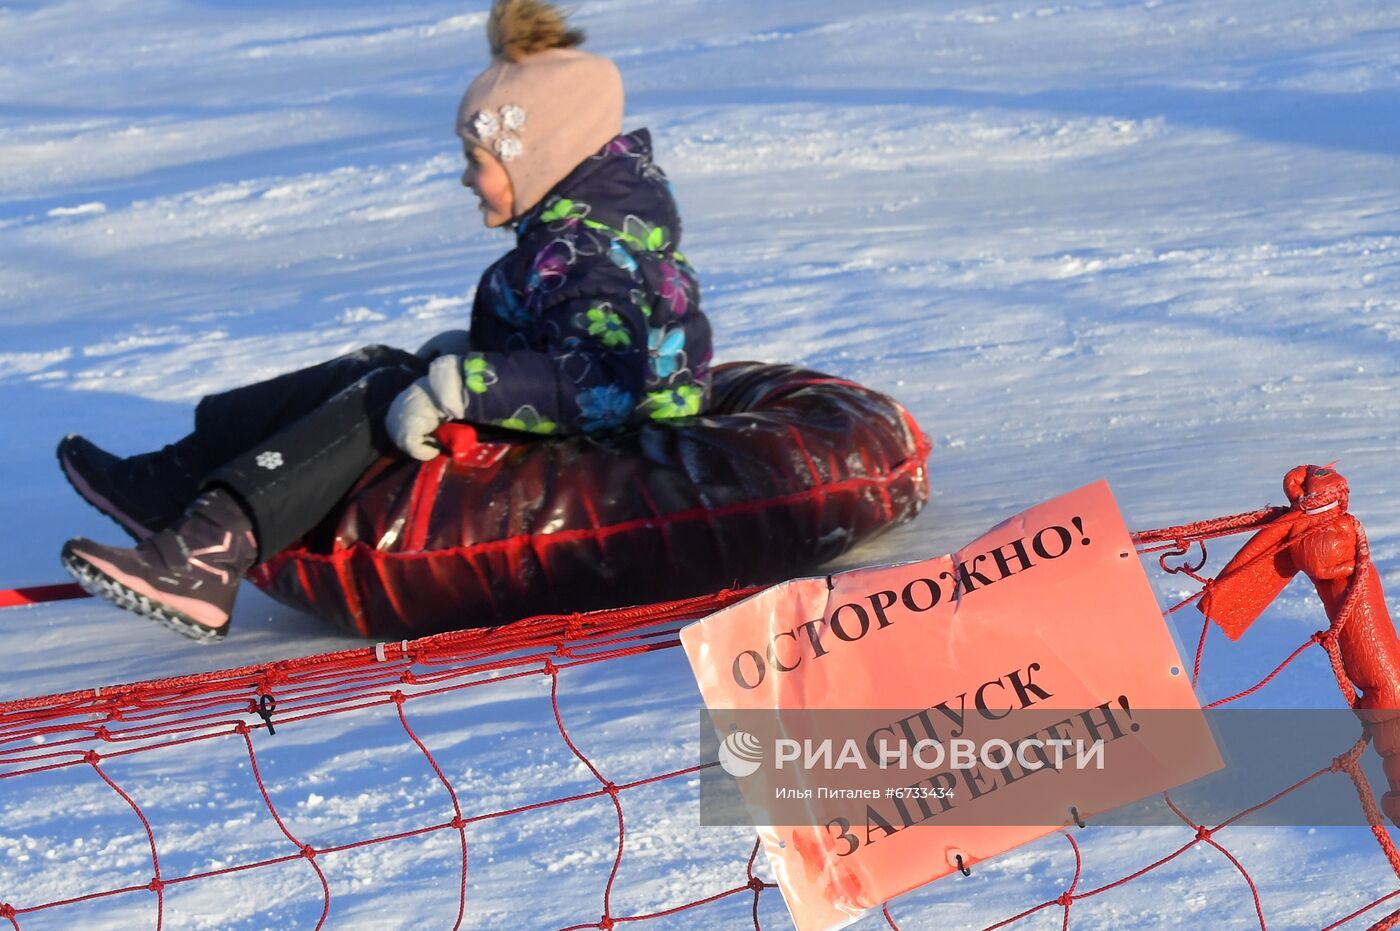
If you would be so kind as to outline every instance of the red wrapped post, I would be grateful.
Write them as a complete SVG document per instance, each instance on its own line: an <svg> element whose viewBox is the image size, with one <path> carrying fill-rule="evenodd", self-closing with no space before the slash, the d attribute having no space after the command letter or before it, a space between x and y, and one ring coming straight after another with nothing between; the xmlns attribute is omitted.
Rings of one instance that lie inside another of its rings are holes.
<svg viewBox="0 0 1400 931"><path fill-rule="evenodd" d="M1360 522L1348 512L1349 485L1331 466L1302 465L1289 471L1283 485L1292 507L1259 530L1207 587L1199 608L1232 639L1238 639L1294 576L1301 572L1313 581L1331 624L1318 638L1330 655L1340 686L1371 729L1377 751L1382 756L1390 788L1381 803L1391 821L1400 826L1400 645Z"/></svg>

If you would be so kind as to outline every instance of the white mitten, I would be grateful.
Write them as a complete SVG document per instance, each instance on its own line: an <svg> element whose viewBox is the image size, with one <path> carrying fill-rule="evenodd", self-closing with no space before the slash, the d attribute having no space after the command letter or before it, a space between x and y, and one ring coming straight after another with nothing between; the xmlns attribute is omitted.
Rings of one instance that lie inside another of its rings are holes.
<svg viewBox="0 0 1400 931"><path fill-rule="evenodd" d="M452 420L461 420L465 417L467 400L463 376L464 370L462 357L455 355L442 355L433 360L429 368L428 379L434 399L445 414Z"/></svg>
<svg viewBox="0 0 1400 931"><path fill-rule="evenodd" d="M462 361L458 356L440 356L431 363L428 376L418 379L396 397L386 416L386 427L395 444L406 453L422 462L437 458L442 450L432 434L446 419L459 420L465 417L466 403L462 377Z"/></svg>
<svg viewBox="0 0 1400 931"><path fill-rule="evenodd" d="M429 362L436 360L440 356L449 354L461 356L470 350L470 335L468 330L450 330L438 334L427 341L416 350L416 355Z"/></svg>

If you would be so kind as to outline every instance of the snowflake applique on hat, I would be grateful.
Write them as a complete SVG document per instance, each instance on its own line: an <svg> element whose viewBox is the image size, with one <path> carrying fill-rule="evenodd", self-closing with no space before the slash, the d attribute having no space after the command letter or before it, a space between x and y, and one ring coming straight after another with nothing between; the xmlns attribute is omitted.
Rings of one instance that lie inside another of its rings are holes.
<svg viewBox="0 0 1400 931"><path fill-rule="evenodd" d="M523 153L524 148L518 134L526 124L526 111L516 104L504 104L497 113L485 108L475 115L472 124L474 132L481 141L490 144L496 156L504 162L509 162L519 157Z"/></svg>

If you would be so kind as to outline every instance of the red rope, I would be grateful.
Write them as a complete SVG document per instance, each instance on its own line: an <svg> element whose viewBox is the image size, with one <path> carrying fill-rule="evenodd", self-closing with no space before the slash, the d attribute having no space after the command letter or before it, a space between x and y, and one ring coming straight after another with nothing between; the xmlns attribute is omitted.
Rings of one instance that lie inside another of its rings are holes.
<svg viewBox="0 0 1400 931"><path fill-rule="evenodd" d="M318 854L316 849L299 841L286 826L271 798L261 775L248 726L241 722L236 729L245 742L253 775L268 810L284 836L299 849L300 853L312 867L323 889L324 902L322 912L316 926L317 931L323 927L330 911L330 890L323 871L315 859Z"/></svg>
<svg viewBox="0 0 1400 931"><path fill-rule="evenodd" d="M1218 850L1232 863L1245 880L1251 892L1261 931L1268 931L1256 885L1250 875L1229 850L1215 840L1214 835L1218 830L1197 824L1180 810L1171 800L1168 793L1164 793L1163 797L1169 807L1183 823L1195 831L1197 841L1206 843Z"/></svg>
<svg viewBox="0 0 1400 931"><path fill-rule="evenodd" d="M1324 927L1320 931L1333 931L1379 905L1400 894L1400 889L1398 889L1360 908L1334 923Z"/></svg>
<svg viewBox="0 0 1400 931"><path fill-rule="evenodd" d="M1338 757L1334 764L1334 768L1345 772L1352 782L1371 829L1396 875L1400 878L1400 854L1390 836L1375 800L1375 796L1359 761L1362 751L1370 738L1363 738L1346 753Z"/></svg>
<svg viewBox="0 0 1400 931"><path fill-rule="evenodd" d="M0 608L6 608L89 597L87 593L75 583L61 583L0 590Z"/></svg>
<svg viewBox="0 0 1400 931"><path fill-rule="evenodd" d="M1253 511L1165 528L1136 532L1131 536L1137 545L1169 542L1185 550L1186 543L1255 530L1288 512L1290 508L1276 507L1268 507Z"/></svg>
<svg viewBox="0 0 1400 931"><path fill-rule="evenodd" d="M408 724L403 707L406 698L403 693L396 691L393 697L400 723L411 739L426 758L438 779L449 794L454 812L454 817L451 823L460 835L461 857L462 862L458 912L456 920L452 926L454 931L460 928L465 916L467 881L468 881L468 851L464 821L457 794L451 783L446 777L428 748Z"/></svg>
<svg viewBox="0 0 1400 931"><path fill-rule="evenodd" d="M1063 835L1070 844L1075 856L1075 872L1069 887L1061 896L1059 901L1064 910L1062 931L1068 931L1070 914L1070 910L1074 899L1074 892L1081 878L1082 866L1082 860L1080 850L1072 835L1067 833Z"/></svg>
<svg viewBox="0 0 1400 931"><path fill-rule="evenodd" d="M1306 649L1320 643L1320 634L1315 636L1302 644L1261 680L1253 686L1229 696L1209 703L1202 707L1206 710L1210 710L1241 699L1262 689L1289 665Z"/></svg>
<svg viewBox="0 0 1400 931"><path fill-rule="evenodd" d="M750 851L743 882L656 911L614 915L612 898L627 842L623 795L631 789L694 775L714 762L648 775L627 783L610 782L580 747L568 729L559 702L560 675L566 669L676 647L678 626L749 595L748 589L635 609L542 617L496 629L455 632L419 640L184 677L0 703L0 780L88 764L137 816L145 831L154 876L147 882L22 907L0 902L0 917L19 931L19 916L134 893L156 893L157 929L162 928L165 888L305 860L323 888L318 929L330 916L331 890L317 857L452 830L458 834L461 856L456 929L466 921L468 870L467 827L479 822L608 797L617 818L617 841L598 920L569 926L602 929L668 917L739 895L751 895L754 928L761 931L759 907L764 891L775 886L755 874L759 843ZM262 775L251 733L271 726L252 717L257 697L276 693L276 728L392 704L404 733L422 754L452 803L453 819L320 848L305 844L285 825ZM560 738L598 783L598 789L488 812L464 813L458 792L429 747L411 725L404 705L415 699L541 675L549 675L551 709ZM98 764L117 757L229 738L233 733L242 737L257 788L266 807L294 852L173 877L162 874L155 831L137 802ZM1074 876L1061 894L989 926L989 930L1010 925L1047 908L1059 907L1067 931L1072 904L1120 887L1156 870L1203 842L1221 852L1246 882L1261 930L1266 928L1262 898L1255 880L1217 835L1325 774L1343 774L1352 781L1374 837L1398 878L1400 861L1359 762L1367 743L1363 740L1331 764L1211 829L1178 814L1197 834L1188 843L1115 880L1082 892L1083 860L1079 844L1066 833L1075 857ZM1253 687L1207 704L1217 708L1263 689L1310 645L1327 650L1344 696L1356 697L1339 662L1338 637L1353 616L1361 584L1374 568L1358 525L1358 564L1337 621L1298 648ZM1252 530L1281 515L1281 508L1262 510L1134 535L1142 552L1167 556L1184 557L1192 546L1214 537ZM1397 889L1329 926L1333 930L1400 895ZM1377 931L1400 926L1399 910L1371 925ZM1175 570L1210 586L1195 564ZM881 910L888 927L899 930L887 903ZM1205 636L1198 645L1193 681L1198 679Z"/></svg>
<svg viewBox="0 0 1400 931"><path fill-rule="evenodd" d="M1082 864L1080 848L1071 835L1067 833L1063 835L1070 844L1075 858L1075 869L1073 877L1066 891L1056 898L1042 902L986 928L984 931L991 931L1012 924L1038 912L1056 905L1063 907L1063 916L1062 929L1068 929L1070 909L1075 898L1074 892L1081 878Z"/></svg>
<svg viewBox="0 0 1400 931"><path fill-rule="evenodd" d="M1232 853L1212 838L1206 836L1205 841L1218 850L1227 858L1246 881L1251 894L1261 931L1267 931L1267 925L1264 917L1262 905L1256 884L1250 875Z"/></svg>
<svg viewBox="0 0 1400 931"><path fill-rule="evenodd" d="M148 887L157 895L157 912L156 931L162 931L164 912L163 884L161 877L159 858L152 828L145 814L132 798L111 779L99 764L101 759L98 753L90 752L85 756L93 769L110 788L120 796L139 818L145 831L150 849L153 869L153 878Z"/></svg>
<svg viewBox="0 0 1400 931"><path fill-rule="evenodd" d="M748 886L753 892L752 915L755 931L761 931L761 927L758 909L762 892L766 888L776 888L776 884L765 882L757 876L754 871L755 862L761 845L761 840L756 840L747 862L746 871L748 878Z"/></svg>
<svg viewBox="0 0 1400 931"><path fill-rule="evenodd" d="M615 807L618 825L618 837L616 853L603 894L603 913L597 927L605 931L613 927L615 920L611 914L611 893L619 871L624 851L625 829L623 810L618 795L618 787L604 777L590 759L580 751L571 738L564 724L558 702L558 668L550 661L546 659L546 672L551 676L551 705L556 724L563 740L575 757L583 763L603 787Z"/></svg>
<svg viewBox="0 0 1400 931"><path fill-rule="evenodd" d="M1191 681L1193 686L1198 685L1203 660L1203 656L1210 624L1210 619L1208 617L1202 619L1202 628L1198 641L1194 659L1192 677Z"/></svg>

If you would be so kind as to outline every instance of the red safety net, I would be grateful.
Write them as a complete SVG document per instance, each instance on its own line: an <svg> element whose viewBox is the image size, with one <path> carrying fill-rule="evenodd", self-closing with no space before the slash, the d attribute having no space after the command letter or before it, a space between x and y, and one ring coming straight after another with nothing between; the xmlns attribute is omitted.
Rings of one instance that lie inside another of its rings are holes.
<svg viewBox="0 0 1400 931"><path fill-rule="evenodd" d="M668 604L587 614L536 618L499 628L465 631L240 669L0 703L0 784L11 790L21 780L87 767L142 826L148 880L46 900L21 888L0 888L0 928L24 929L46 917L94 903L141 901L158 931L167 920L167 897L176 890L251 871L309 869L317 902L296 925L326 926L336 897L321 864L334 855L437 836L452 839L450 865L436 878L454 890L435 928L483 923L473 904L491 891L475 885L472 833L493 822L595 801L616 814L610 867L592 903L577 902L577 912L598 915L563 927L610 929L625 923L657 922L687 913L679 926L733 926L733 906L741 904L745 923L762 928L760 903L771 917L780 909L774 884L759 876L756 842L727 883L692 888L664 907L635 913L617 909L615 890L630 835L625 804L634 794L667 781L684 782L712 763L671 767L619 782L591 758L560 702L561 681L583 667L673 649L680 625L746 597L752 590L737 590ZM450 801L451 819L433 820L407 804L397 831L365 830L362 837L319 845L308 842L270 790L265 758L277 740L294 740L299 727L376 708L390 710L402 741L409 741ZM439 761L444 747L415 728L415 707L439 695L546 678L553 729L592 785L588 789L490 810L479 810ZM121 760L161 752L206 753L212 741L235 741L262 807L278 827L281 848L261 856L216 858L206 869L171 869L168 838L156 830L134 787L113 773ZM1048 910L1059 910L1066 929L1075 904L1118 889L1195 852L1218 852L1238 874L1260 928L1267 929L1269 910L1255 878L1231 849L1230 834L1241 820L1315 780L1332 776L1351 780L1381 853L1400 879L1400 859L1359 762L1369 739L1365 739L1306 778L1218 825L1202 825L1167 800L1190 833L1185 842L1113 880L1082 889L1082 847L1068 831L1062 835L1074 855L1073 873L1060 894L1017 911L987 927L1003 928ZM1210 580L1203 574L1206 540L1254 530L1279 512L1270 509L1135 534L1140 553L1156 555L1164 572L1191 579L1202 588L1166 610L1169 615L1199 599ZM1209 702L1211 708L1234 702L1263 688L1313 645L1327 650L1348 703L1356 698L1335 654L1337 635L1348 620L1344 610L1337 620L1302 643L1255 685ZM1380 914L1400 893L1398 887L1336 918L1324 931L1366 921L1376 931L1400 926L1400 910ZM886 905L882 917L897 930L896 914L917 926L929 926L917 899ZM1204 627L1196 651L1194 677L1198 679L1207 638ZM725 919L703 912L728 902ZM1171 914L1171 902L1156 904L1158 914ZM139 926L129 916L113 926Z"/></svg>

